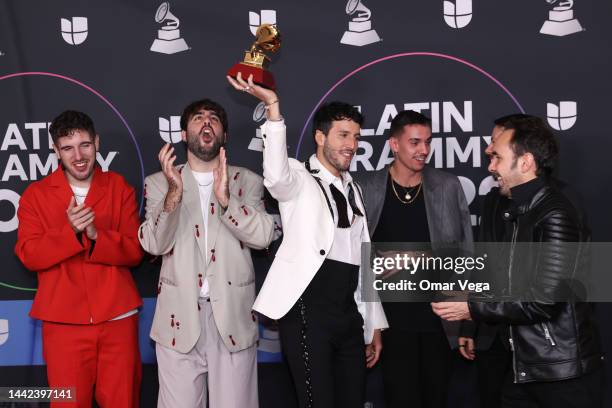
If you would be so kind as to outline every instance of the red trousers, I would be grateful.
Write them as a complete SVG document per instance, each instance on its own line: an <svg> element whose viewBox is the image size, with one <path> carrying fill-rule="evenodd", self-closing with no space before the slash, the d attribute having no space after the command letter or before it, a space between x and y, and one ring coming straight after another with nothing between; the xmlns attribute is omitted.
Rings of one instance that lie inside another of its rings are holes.
<svg viewBox="0 0 612 408"><path fill-rule="evenodd" d="M95 399L101 408L139 407L142 369L138 341L138 313L123 319L92 325L82 325L55 323L44 321L42 329L43 341L43 355L47 365L48 382L50 387L73 387L76 392L76 403L52 403L50 407L91 408L95 390Z"/></svg>

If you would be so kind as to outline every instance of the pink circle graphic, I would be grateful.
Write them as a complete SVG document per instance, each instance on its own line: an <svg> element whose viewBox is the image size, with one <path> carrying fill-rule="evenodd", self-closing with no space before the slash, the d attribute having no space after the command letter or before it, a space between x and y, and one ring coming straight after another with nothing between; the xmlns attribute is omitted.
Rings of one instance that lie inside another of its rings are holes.
<svg viewBox="0 0 612 408"><path fill-rule="evenodd" d="M75 84L94 94L113 110L112 111L116 114L128 131L133 143L134 143L140 164L141 178L144 186L144 166L140 148L133 132L124 117L110 101L99 92L87 85L73 78L55 73L45 72L19 72L0 76L0 81L7 79L18 77L35 76L41 76L58 78ZM144 197L141 195L139 211L142 212Z"/></svg>
<svg viewBox="0 0 612 408"><path fill-rule="evenodd" d="M391 60L404 57L413 57L420 56L440 58L457 62L462 64L480 73L492 81L506 93L510 97L521 113L525 113L524 109L513 94L497 79L492 75L480 67L463 59L453 56L445 54L432 52L405 52L391 55L374 60L361 66L350 72L343 77L336 83L322 96L309 115L305 122L301 132L295 154L295 158L298 158L304 135L308 126L312 119L313 115L327 97L339 86L348 79L369 67L385 61Z"/></svg>

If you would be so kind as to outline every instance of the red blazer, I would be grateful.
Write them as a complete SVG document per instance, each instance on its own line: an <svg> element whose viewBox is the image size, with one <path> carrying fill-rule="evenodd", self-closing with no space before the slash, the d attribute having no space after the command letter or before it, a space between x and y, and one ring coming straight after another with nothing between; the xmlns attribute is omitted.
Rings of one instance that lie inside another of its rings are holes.
<svg viewBox="0 0 612 408"><path fill-rule="evenodd" d="M95 212L95 224L98 236L94 246L83 232L80 241L68 223L66 211L73 194L61 166L50 175L30 185L22 195L17 213L19 221L18 234L15 252L25 267L38 273L38 288L30 314L33 318L61 323L84 324L104 322L142 305L142 301L128 267L139 265L143 255L137 236L139 217L134 189L128 185L123 177L113 172L103 172L96 166L91 185L85 201Z"/></svg>

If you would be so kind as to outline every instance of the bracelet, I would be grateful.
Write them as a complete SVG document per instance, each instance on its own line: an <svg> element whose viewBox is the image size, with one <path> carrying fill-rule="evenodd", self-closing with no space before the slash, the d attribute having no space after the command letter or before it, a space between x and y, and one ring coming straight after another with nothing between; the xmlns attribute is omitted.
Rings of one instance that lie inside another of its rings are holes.
<svg viewBox="0 0 612 408"><path fill-rule="evenodd" d="M265 104L266 111L267 110L268 110L270 106L274 105L274 104L278 103L278 99L275 99L274 101L268 104Z"/></svg>

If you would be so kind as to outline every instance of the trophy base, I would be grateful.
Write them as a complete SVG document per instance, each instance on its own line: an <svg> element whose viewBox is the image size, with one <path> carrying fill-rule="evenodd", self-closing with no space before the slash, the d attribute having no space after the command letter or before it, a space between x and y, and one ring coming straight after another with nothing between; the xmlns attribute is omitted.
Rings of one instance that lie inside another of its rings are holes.
<svg viewBox="0 0 612 408"><path fill-rule="evenodd" d="M166 54L172 54L188 50L189 48L187 44L183 38L176 39L172 40L165 40L157 38L154 41L150 49L152 51L161 53Z"/></svg>
<svg viewBox="0 0 612 408"><path fill-rule="evenodd" d="M350 31L346 31L343 36L340 42L344 44L356 46L362 46L381 41L381 39L375 30L367 30L369 31L358 32Z"/></svg>
<svg viewBox="0 0 612 408"><path fill-rule="evenodd" d="M549 20L545 21L540 31L541 34L544 34L556 36L564 36L572 34L583 31L583 29L577 19L573 19L566 21L561 22L559 21L553 21Z"/></svg>
<svg viewBox="0 0 612 408"><path fill-rule="evenodd" d="M253 76L253 82L263 87L273 90L275 90L275 82L274 78L270 72L265 70L261 68L254 67L243 63L237 63L229 70L227 74L232 77L235 78L240 71L245 82L251 73Z"/></svg>

